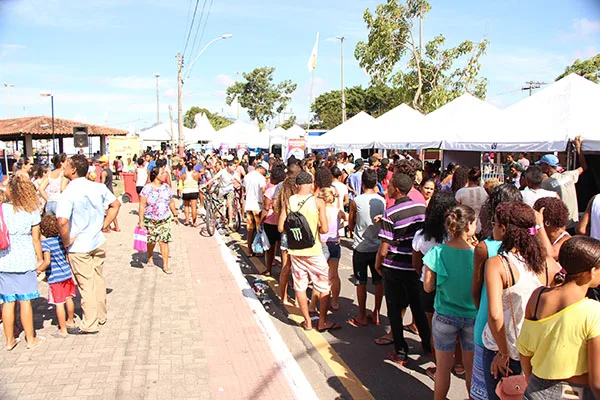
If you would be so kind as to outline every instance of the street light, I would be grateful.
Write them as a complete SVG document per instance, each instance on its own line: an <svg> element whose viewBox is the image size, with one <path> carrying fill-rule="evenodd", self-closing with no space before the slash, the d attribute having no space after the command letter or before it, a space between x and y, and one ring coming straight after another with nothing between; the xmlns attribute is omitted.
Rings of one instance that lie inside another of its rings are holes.
<svg viewBox="0 0 600 400"><path fill-rule="evenodd" d="M8 114L9 119L11 114L10 107L10 88L15 86L14 84L4 83L4 85L7 89L7 98Z"/></svg>
<svg viewBox="0 0 600 400"><path fill-rule="evenodd" d="M160 75L159 73L155 73L154 75L156 78L156 87L157 105L157 126L160 122L159 105L159 79Z"/></svg>
<svg viewBox="0 0 600 400"><path fill-rule="evenodd" d="M183 77L186 72L190 72L192 67L196 61L205 50L211 45L217 41L231 38L234 35L230 34L224 34L207 43L207 44L198 54L184 71L183 68L183 57L181 53L178 53L177 57L178 63L178 72L177 76L178 92L178 141L179 153L183 156L183 115L182 117L183 111L182 97L183 85Z"/></svg>
<svg viewBox="0 0 600 400"><path fill-rule="evenodd" d="M40 95L43 97L49 97L51 98L51 102L52 122L52 141L53 155L57 154L56 153L55 139L54 118L54 113L53 94L50 92L42 92Z"/></svg>
<svg viewBox="0 0 600 400"><path fill-rule="evenodd" d="M346 108L344 80L344 60L343 43L346 38L347 37L341 36L336 36L336 39L340 40L341 48L341 87L342 109L342 122L346 122Z"/></svg>

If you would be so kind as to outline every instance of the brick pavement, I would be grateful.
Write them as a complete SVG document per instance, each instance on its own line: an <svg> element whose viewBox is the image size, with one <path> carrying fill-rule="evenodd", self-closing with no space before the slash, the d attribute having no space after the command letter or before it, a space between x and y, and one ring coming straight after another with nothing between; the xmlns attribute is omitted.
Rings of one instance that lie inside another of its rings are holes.
<svg viewBox="0 0 600 400"><path fill-rule="evenodd" d="M88 398L211 399L273 399L293 397L293 393L248 305L234 279L224 263L217 239L200 237L197 229L180 226L173 228L177 240L171 244L171 264L174 274L169 276L156 267L140 268L140 257L132 251L132 229L137 220L133 205L124 205L119 216L123 232L108 234L105 273L108 291L108 322L97 336L70 336L64 340L49 336L56 329L55 312L46 302L47 284L40 283L41 298L33 302L37 334L46 336L47 341L35 350L27 350L22 343L11 353L2 352L0 359L0 399Z"/></svg>

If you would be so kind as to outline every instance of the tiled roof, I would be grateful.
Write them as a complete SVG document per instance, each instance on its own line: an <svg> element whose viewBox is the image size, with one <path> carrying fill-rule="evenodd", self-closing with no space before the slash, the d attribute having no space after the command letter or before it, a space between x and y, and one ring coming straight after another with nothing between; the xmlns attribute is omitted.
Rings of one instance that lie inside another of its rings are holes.
<svg viewBox="0 0 600 400"><path fill-rule="evenodd" d="M52 134L52 118L44 116L38 116L34 117L26 117L0 120L0 136L10 136L30 134L36 136L42 135L46 136ZM78 126L88 126L88 135L93 136L110 136L114 135L121 136L127 135L127 131L119 129L78 122L60 118L54 118L54 128L56 136L73 136L73 127Z"/></svg>

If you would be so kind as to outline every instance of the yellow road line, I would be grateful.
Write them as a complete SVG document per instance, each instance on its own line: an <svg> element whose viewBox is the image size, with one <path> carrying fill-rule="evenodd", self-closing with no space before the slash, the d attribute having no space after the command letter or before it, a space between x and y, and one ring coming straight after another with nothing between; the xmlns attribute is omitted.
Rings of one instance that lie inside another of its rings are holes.
<svg viewBox="0 0 600 400"><path fill-rule="evenodd" d="M370 392L348 366L321 333L314 329L309 331L303 331L314 347L319 353L328 366L339 379L353 399L375 400ZM289 318L300 326L304 319L298 307L292 305L284 304ZM268 285L281 302L281 300L278 281L269 275L261 278ZM266 271L266 267L260 258L255 257L248 259L261 274ZM230 233L230 237L234 239L239 247L247 250L247 246L238 233Z"/></svg>

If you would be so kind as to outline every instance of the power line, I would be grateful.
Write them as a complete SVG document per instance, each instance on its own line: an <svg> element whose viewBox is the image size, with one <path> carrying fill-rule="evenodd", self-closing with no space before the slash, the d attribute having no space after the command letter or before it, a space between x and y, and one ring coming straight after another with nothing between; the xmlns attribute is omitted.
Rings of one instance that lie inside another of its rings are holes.
<svg viewBox="0 0 600 400"><path fill-rule="evenodd" d="M527 86L522 87L521 90L526 91L524 90L528 90L529 92L529 96L531 96L534 89L537 89L541 87L541 85L546 85L546 83L545 82L533 81L527 81L529 82L525 82Z"/></svg>
<svg viewBox="0 0 600 400"><path fill-rule="evenodd" d="M187 48L193 27L197 11L199 3L199 0L196 0L196 4L195 6L193 15L190 27L186 41L183 52L185 55L185 52Z"/></svg>
<svg viewBox="0 0 600 400"><path fill-rule="evenodd" d="M213 3L214 0L211 0L209 7L208 12L204 21L204 25L201 32L200 39L198 42L198 49L202 41L205 31L209 16L210 16L211 11ZM194 45L192 48L192 54L195 54L196 50L194 50ZM193 69L193 65L192 67L188 73L190 73Z"/></svg>
<svg viewBox="0 0 600 400"><path fill-rule="evenodd" d="M182 47L185 45L186 33L188 31L188 27L190 20L191 9L193 0L189 0L188 11L186 18L186 27L184 31L184 34L182 43Z"/></svg>
<svg viewBox="0 0 600 400"><path fill-rule="evenodd" d="M198 33L202 24L202 21L204 17L204 14L206 6L207 0L204 0L203 5L196 29L196 30L193 42L191 49L191 55L193 56L195 50L197 38L198 38Z"/></svg>

